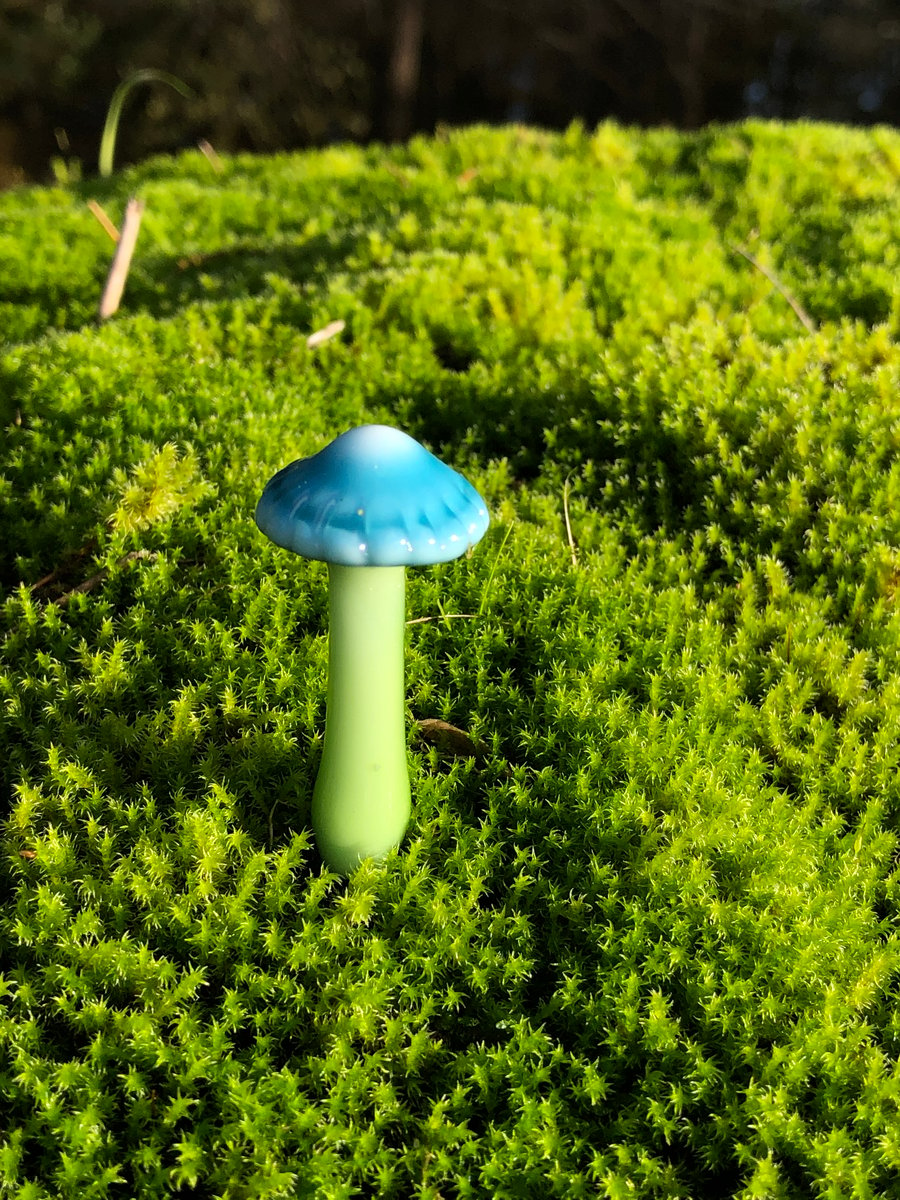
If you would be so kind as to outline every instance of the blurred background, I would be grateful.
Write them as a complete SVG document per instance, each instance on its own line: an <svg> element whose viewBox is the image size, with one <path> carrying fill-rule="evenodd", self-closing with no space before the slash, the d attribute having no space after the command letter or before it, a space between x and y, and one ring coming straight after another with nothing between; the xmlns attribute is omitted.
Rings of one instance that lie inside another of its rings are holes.
<svg viewBox="0 0 900 1200"><path fill-rule="evenodd" d="M156 82L132 92L119 129L117 164L209 141L217 151L293 149L337 141L397 140L442 124L523 122L557 129L580 117L588 126L610 116L627 124L690 127L752 115L785 119L804 117L858 124L900 123L900 1L890 0L0 0L0 186L94 173L103 121L115 87L139 69L168 71L193 89L190 98Z"/></svg>

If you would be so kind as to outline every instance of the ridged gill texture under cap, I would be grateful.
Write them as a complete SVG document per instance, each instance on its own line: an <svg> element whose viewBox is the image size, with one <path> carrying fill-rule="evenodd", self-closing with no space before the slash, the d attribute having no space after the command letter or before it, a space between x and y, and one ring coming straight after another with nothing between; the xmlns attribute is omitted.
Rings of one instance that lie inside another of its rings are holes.
<svg viewBox="0 0 900 1200"><path fill-rule="evenodd" d="M295 461L275 474L265 487L254 516L258 526L273 542L302 556L348 566L426 565L453 560L479 541L490 524L486 504L471 484L405 433L384 425L365 425L346 431L316 455Z"/></svg>

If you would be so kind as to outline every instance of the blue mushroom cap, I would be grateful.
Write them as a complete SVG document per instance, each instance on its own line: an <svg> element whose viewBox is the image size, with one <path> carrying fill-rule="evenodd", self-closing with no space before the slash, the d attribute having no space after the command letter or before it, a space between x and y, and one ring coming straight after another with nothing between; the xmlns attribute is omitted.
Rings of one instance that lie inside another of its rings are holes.
<svg viewBox="0 0 900 1200"><path fill-rule="evenodd" d="M427 565L452 560L479 541L490 524L486 504L470 483L406 434L387 425L364 425L345 432L319 453L286 466L269 480L257 505L255 519L259 529L277 544L307 558L351 566Z"/></svg>

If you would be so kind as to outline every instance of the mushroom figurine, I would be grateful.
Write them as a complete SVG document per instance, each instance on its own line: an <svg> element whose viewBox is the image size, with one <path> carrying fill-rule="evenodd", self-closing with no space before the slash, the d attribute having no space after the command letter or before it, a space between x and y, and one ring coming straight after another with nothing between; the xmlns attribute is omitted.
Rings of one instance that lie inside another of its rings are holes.
<svg viewBox="0 0 900 1200"><path fill-rule="evenodd" d="M406 749L404 668L405 568L453 560L479 541L489 525L487 505L471 484L408 435L387 425L364 425L343 433L318 454L288 464L268 481L255 511L256 526L273 542L306 558L329 563L329 657L324 748L312 799L312 826L321 856L330 869L346 875L365 857L381 858L401 842L409 819L411 803Z"/></svg>

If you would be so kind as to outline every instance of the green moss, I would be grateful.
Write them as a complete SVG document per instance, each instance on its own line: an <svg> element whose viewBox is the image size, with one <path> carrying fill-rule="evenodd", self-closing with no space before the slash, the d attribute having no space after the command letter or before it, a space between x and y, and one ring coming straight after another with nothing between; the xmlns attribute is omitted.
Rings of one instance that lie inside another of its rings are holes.
<svg viewBox="0 0 900 1200"><path fill-rule="evenodd" d="M0 867L0 1190L24 1197L333 1196L879 1197L893 1195L900 1162L896 827L900 808L900 512L896 132L751 123L702 131L467 129L398 146L226 160L218 177L200 154L151 161L107 182L0 194L3 325L0 478L2 861ZM255 530L252 508L272 470L364 420L399 424L467 474L490 502L494 525L471 557L410 575L407 653L413 824L399 853L342 881L323 870L309 832L309 802L325 724L326 570L277 550ZM148 206L121 313L100 329L92 321L112 247L85 206L96 195L115 218L134 191ZM451 721L488 749L482 758L453 758L416 736L415 718ZM818 326L810 334L779 291L734 246L768 266ZM345 331L311 350L307 334L339 318Z"/></svg>

